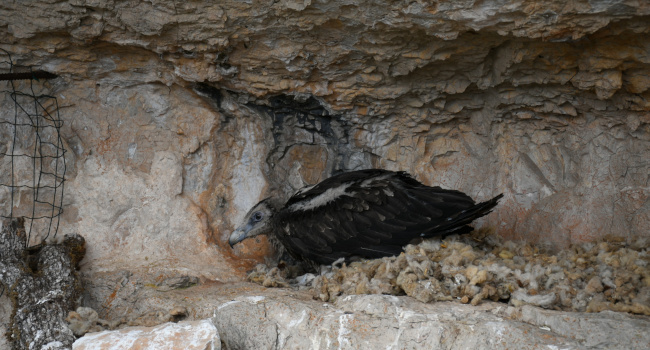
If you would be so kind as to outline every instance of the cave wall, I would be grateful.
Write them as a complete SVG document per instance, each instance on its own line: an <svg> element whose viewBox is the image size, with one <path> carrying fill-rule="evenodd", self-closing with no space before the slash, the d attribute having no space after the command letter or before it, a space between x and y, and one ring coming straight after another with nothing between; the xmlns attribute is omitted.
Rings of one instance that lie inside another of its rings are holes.
<svg viewBox="0 0 650 350"><path fill-rule="evenodd" d="M480 201L504 192L501 206L477 224L492 226L503 237L526 240L552 248L612 235L626 237L650 237L650 101L650 6L644 2L618 1L537 2L533 1L408 1L386 2L342 1L240 1L206 2L80 0L72 1L24 1L0 4L0 47L10 52L18 68L34 67L54 73L58 78L36 83L39 90L57 97L62 119L68 169L60 234L75 232L87 238L88 251L81 270L94 279L94 305L110 311L114 300L129 300L138 286L162 284L180 274L227 282L241 279L244 272L273 251L262 238L231 250L226 242L231 230L254 203L271 194L284 196L337 172L373 167L408 171L424 183L463 190ZM0 118L12 118L14 107L4 95ZM9 203L5 189L0 200Z"/></svg>

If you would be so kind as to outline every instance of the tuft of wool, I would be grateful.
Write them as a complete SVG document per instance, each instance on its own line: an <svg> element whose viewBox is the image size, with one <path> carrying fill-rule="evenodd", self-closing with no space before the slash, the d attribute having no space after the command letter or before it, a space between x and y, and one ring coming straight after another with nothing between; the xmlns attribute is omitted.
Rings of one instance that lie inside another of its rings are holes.
<svg viewBox="0 0 650 350"><path fill-rule="evenodd" d="M647 238L628 242L615 236L603 241L577 244L554 254L522 242L503 241L489 230L479 230L466 235L430 239L405 246L403 253L397 256L371 260L359 260L348 264L344 263L322 269L320 274L301 275L302 267L288 266L269 268L262 264L249 273L249 280L270 287L283 287L310 290L314 298L324 301L333 301L342 296L354 294L374 294L407 295L423 302L456 300L478 306L483 300L507 302L516 306L527 304L555 310L598 312L608 310L650 315L650 249Z"/></svg>

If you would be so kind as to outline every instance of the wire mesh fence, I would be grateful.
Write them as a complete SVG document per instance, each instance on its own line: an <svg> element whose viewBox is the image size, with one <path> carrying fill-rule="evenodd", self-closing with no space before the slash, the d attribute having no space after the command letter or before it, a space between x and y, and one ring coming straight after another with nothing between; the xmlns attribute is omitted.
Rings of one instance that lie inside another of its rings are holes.
<svg viewBox="0 0 650 350"><path fill-rule="evenodd" d="M0 49L0 217L4 219L22 218L25 220L26 248L39 245L57 235L62 211L66 167L64 143L60 133L63 122L60 117L57 98L47 94L44 80L57 77L50 73L28 69L18 73L8 51Z"/></svg>

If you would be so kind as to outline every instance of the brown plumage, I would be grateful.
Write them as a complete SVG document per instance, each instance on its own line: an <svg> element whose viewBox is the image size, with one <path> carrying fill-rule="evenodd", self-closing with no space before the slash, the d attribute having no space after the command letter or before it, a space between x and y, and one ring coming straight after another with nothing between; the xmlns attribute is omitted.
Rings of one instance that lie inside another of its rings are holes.
<svg viewBox="0 0 650 350"><path fill-rule="evenodd" d="M472 228L468 226L473 220L489 213L497 204L501 194L485 202L477 204L468 196L462 192L423 185L405 172L396 172L378 169L370 169L344 173L329 178L314 186L299 190L285 203L278 203L274 198L268 198L260 202L249 211L243 224L232 233L229 241L231 246L245 239L262 234L268 235L271 241L283 248L296 259L306 261L314 265L331 263L341 258L349 259L354 256L373 258L400 254L403 246L415 239L469 232Z"/></svg>

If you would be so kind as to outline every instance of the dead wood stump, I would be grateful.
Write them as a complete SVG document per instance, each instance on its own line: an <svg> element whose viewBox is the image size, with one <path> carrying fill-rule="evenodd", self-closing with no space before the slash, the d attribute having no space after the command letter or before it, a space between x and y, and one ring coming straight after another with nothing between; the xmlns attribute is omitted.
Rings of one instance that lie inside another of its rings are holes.
<svg viewBox="0 0 650 350"><path fill-rule="evenodd" d="M23 219L4 220L0 234L0 281L13 304L10 327L7 336L15 349L71 349L75 337L65 321L69 311L75 309L82 290L76 264L83 258L85 251L85 239L78 235L66 235L62 244L44 244L37 248L26 249L26 237Z"/></svg>

